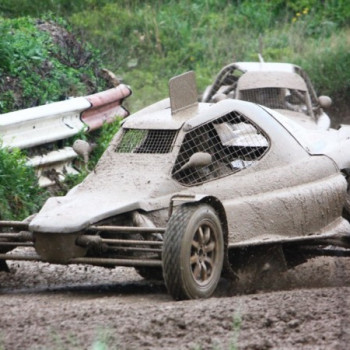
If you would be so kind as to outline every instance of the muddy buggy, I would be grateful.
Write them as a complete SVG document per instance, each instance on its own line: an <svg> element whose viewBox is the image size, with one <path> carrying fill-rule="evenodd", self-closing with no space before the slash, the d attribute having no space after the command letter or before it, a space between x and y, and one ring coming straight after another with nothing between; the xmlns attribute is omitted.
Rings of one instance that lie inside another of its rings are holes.
<svg viewBox="0 0 350 350"><path fill-rule="evenodd" d="M42 261L57 264L90 264L104 266L133 266L144 278L163 278L170 294L176 299L207 298L214 292L221 276L226 275L238 280L245 269L254 266L254 276L274 266L282 270L298 264L315 255L347 255L350 244L349 203L350 127L344 126L338 129L303 128L300 124L273 110L245 101L234 99L225 99L216 103L198 103L193 71L169 80L170 98L156 103L132 115L125 120L96 167L83 182L68 192L66 196L49 198L38 213L22 222L2 221L0 239L1 261L12 260Z"/></svg>
<svg viewBox="0 0 350 350"><path fill-rule="evenodd" d="M311 81L306 72L299 66L290 63L266 62L259 56L261 62L235 62L223 67L217 75L212 84L207 87L202 96L202 102L215 102L227 98L231 98L243 100L259 104L278 111L282 114L300 124L304 127L314 129L315 127L327 130L330 126L331 122L329 117L324 110L330 107L332 103L331 97L325 96L317 96Z"/></svg>

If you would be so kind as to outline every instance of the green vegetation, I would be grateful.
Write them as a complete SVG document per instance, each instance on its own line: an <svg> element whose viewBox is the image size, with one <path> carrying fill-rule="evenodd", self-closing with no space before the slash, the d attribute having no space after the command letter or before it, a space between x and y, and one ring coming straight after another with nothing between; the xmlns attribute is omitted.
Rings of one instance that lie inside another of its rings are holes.
<svg viewBox="0 0 350 350"><path fill-rule="evenodd" d="M316 0L290 0L286 1L248 0L239 1L215 0L163 0L151 1L129 0L79 0L75 1L61 0L52 0L44 3L40 0L3 0L0 10L3 16L15 18L22 16L29 16L40 18L59 16L64 18L83 41L87 41L100 50L104 64L123 78L126 83L132 86L134 94L129 103L133 111L167 96L167 82L170 77L191 69L195 70L199 90L203 91L222 66L233 61L257 60L257 52L262 51L265 60L289 62L299 64L308 72L318 92L342 98L350 96L349 48L350 14L350 3L346 0L326 0L321 2Z"/></svg>
<svg viewBox="0 0 350 350"><path fill-rule="evenodd" d="M196 71L198 88L201 92L212 80L222 66L234 61L257 61L257 52L262 51L265 61L281 61L299 64L309 73L317 91L343 97L350 95L350 70L345 68L350 64L349 43L350 2L346 1L325 1L321 2L314 0L286 1L220 1L204 0L180 1L165 0L156 2L146 1L105 1L94 7L89 7L70 16L69 20L75 30L79 31L81 37L87 39L101 50L104 60L111 70L118 72L134 90L134 96L129 100L133 111L167 96L167 82L170 77L191 69Z"/></svg>
<svg viewBox="0 0 350 350"><path fill-rule="evenodd" d="M5 148L0 148L0 219L23 219L39 209L44 199L46 199L48 195L44 190L38 187L33 168L26 166L26 157L17 149L10 151Z"/></svg>
<svg viewBox="0 0 350 350"><path fill-rule="evenodd" d="M77 96L92 93L105 88L104 80L98 74L102 64L97 54L89 46L84 47L77 41L73 35L64 30L58 31L56 24L24 17L16 19L3 19L0 23L0 113L5 113L11 111L44 104L50 101L64 100L71 96Z"/></svg>
<svg viewBox="0 0 350 350"><path fill-rule="evenodd" d="M233 316L232 333L232 337L230 345L230 350L237 350L238 348L238 340L241 329L242 323L242 318L240 312L235 312Z"/></svg>
<svg viewBox="0 0 350 350"><path fill-rule="evenodd" d="M78 350L83 349L87 349L86 345L84 345L84 338L83 340L78 337L77 334L71 332L62 337L62 334L55 329L53 329L49 336L49 343L53 345L39 346L34 349L41 350L61 350L74 349ZM93 339L91 345L87 348L90 350L112 350L110 349L118 350L119 348L118 341L117 343L111 329L105 328L101 325L96 328L93 333ZM4 350L0 340L0 350Z"/></svg>
<svg viewBox="0 0 350 350"><path fill-rule="evenodd" d="M336 103L350 99L350 2L346 0L286 0L236 0L232 1L224 0L98 0L49 0L2 0L0 6L0 113L63 99L73 95L83 95L104 89L106 85L100 74L100 68L107 67L132 87L134 95L125 102L132 112L168 95L167 84L170 77L193 69L196 73L198 88L201 93L223 66L234 61L256 61L258 52L262 53L265 61L279 61L299 64L307 71L318 93L330 95ZM12 188L0 179L1 216L19 217L34 210L42 198L30 186L26 188L19 183ZM97 143L99 151L92 159L89 168L93 167L114 130L105 128L100 132L101 138ZM75 34L61 33L61 37L74 45L64 45L58 39L53 21ZM19 153L7 154L6 159L18 160ZM69 187L82 179L83 173L80 178L69 178ZM7 171L0 162L0 176L4 177ZM6 200L9 191L15 199Z"/></svg>

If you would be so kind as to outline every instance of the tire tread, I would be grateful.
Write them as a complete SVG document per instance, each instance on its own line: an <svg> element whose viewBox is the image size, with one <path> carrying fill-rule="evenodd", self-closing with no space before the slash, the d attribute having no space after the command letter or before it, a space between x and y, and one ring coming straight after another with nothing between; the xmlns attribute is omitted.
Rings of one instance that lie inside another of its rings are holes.
<svg viewBox="0 0 350 350"><path fill-rule="evenodd" d="M181 244L183 236L181 233L184 232L195 208L193 205L181 205L171 217L168 224L168 229L164 238L163 253L163 275L168 291L172 296L176 300L188 299L188 295L182 287L181 275L179 258L180 254Z"/></svg>

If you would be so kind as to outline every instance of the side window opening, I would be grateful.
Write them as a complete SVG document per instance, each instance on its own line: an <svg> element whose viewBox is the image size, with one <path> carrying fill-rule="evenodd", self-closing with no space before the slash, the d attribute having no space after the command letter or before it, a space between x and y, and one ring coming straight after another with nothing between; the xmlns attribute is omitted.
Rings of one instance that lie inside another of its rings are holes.
<svg viewBox="0 0 350 350"><path fill-rule="evenodd" d="M310 111L308 109L306 99L306 92L301 90L282 88L256 88L254 89L250 89L240 90L239 94L241 100L243 100L263 105L272 109L282 109L294 111L310 115Z"/></svg>
<svg viewBox="0 0 350 350"><path fill-rule="evenodd" d="M268 139L261 130L242 115L237 112L233 112L215 121L200 126L192 130L186 134L179 152L172 174L173 178L185 185L196 185L217 178L238 172L255 164L267 151L269 147L269 143ZM202 152L210 154L211 158L211 164L201 167L185 167L191 156L198 152Z"/></svg>

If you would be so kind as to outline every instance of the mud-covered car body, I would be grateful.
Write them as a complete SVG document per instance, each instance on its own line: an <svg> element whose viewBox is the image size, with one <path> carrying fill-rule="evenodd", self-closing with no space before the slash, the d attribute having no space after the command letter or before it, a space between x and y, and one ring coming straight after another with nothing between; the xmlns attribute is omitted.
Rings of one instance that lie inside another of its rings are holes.
<svg viewBox="0 0 350 350"><path fill-rule="evenodd" d="M212 294L223 270L232 272L229 257L229 251L259 246L312 245L347 244L347 236L350 231L350 224L343 216L347 208L348 193L347 172L350 167L350 130L345 126L338 130L307 130L279 113L245 101L226 99L217 103L197 103L193 75L188 74L171 80L170 91L171 98L159 102L128 117L91 174L65 196L50 198L38 214L22 223L2 222L2 226L18 227L24 231L10 240L12 233L0 234L4 250L10 242L19 247L22 241L33 242L37 254L27 256L12 252L0 254L0 259L21 259L40 260L56 263L84 263L108 266L134 266L142 269L144 276L161 268L168 290L176 299L206 297Z"/></svg>
<svg viewBox="0 0 350 350"><path fill-rule="evenodd" d="M277 110L284 115L291 118L306 128L317 128L328 129L330 126L330 120L327 114L323 110L331 105L331 99L326 96L317 96L312 84L306 72L300 67L294 64L284 63L262 62L236 62L223 67L216 77L213 83L205 91L202 97L202 102L211 102L227 98L233 98L253 102Z"/></svg>

